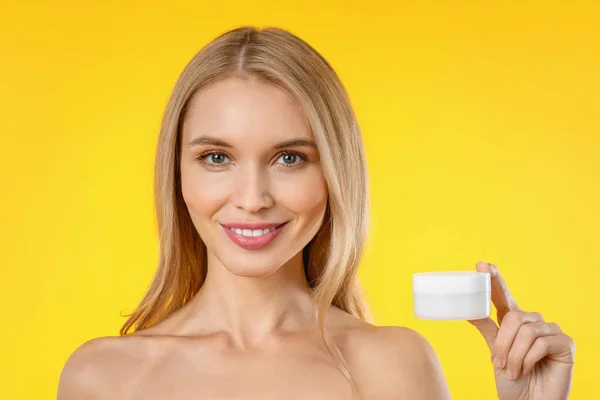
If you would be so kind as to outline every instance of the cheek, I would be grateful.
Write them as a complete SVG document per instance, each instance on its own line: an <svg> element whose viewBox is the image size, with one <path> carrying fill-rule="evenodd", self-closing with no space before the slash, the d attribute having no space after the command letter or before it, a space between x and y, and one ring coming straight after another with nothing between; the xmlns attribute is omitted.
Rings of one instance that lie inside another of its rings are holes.
<svg viewBox="0 0 600 400"><path fill-rule="evenodd" d="M273 183L272 192L275 202L292 212L307 218L318 217L325 207L327 202L327 188L324 177L320 169L315 167L293 176L283 174ZM230 177L226 179L220 174L203 173L196 171L182 170L182 194L191 214L208 216L209 218L222 208L234 189Z"/></svg>
<svg viewBox="0 0 600 400"><path fill-rule="evenodd" d="M305 214L307 218L317 217L325 207L327 202L327 189L323 174L316 170L310 173L304 174L293 179L283 180L279 186L280 190L277 199L281 202L283 206L291 211L300 215Z"/></svg>
<svg viewBox="0 0 600 400"><path fill-rule="evenodd" d="M191 214L198 215L212 215L217 209L221 207L223 200L226 196L228 190L223 179L219 180L213 175L198 173L194 173L182 171L181 179L182 181L182 194L184 199Z"/></svg>

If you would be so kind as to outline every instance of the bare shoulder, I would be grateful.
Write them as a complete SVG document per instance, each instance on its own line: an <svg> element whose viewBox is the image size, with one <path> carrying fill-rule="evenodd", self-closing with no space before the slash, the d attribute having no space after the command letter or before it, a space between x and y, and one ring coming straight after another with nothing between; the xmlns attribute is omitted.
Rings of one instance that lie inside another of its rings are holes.
<svg viewBox="0 0 600 400"><path fill-rule="evenodd" d="M377 354L389 354L402 355L401 359L424 362L438 362L437 356L431 345L426 338L416 331L408 327L394 326L378 326L370 325L357 330L353 332L354 340L360 341L364 348Z"/></svg>
<svg viewBox="0 0 600 400"><path fill-rule="evenodd" d="M108 336L89 340L76 349L67 360L61 373L58 390L57 400L84 399L95 399L102 393L104 395L118 384L119 380L115 378L130 366L136 362L136 355L141 353L135 349L142 345L141 338L125 336ZM106 382L112 382L108 387Z"/></svg>
<svg viewBox="0 0 600 400"><path fill-rule="evenodd" d="M346 330L341 341L344 355L348 360L349 367L352 375L357 377L363 392L368 396L378 396L388 398L407 398L439 400L447 400L451 397L440 362L433 348L426 338L416 331L410 328L397 326L376 326L366 323Z"/></svg>

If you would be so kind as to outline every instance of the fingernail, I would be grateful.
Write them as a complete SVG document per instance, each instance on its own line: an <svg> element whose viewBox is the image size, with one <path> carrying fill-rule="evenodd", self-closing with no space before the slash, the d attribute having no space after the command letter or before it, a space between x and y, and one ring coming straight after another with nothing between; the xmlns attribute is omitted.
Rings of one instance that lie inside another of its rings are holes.
<svg viewBox="0 0 600 400"><path fill-rule="evenodd" d="M512 371L507 369L506 374L507 379L512 380L514 379L514 375Z"/></svg>
<svg viewBox="0 0 600 400"><path fill-rule="evenodd" d="M492 360L494 366L500 368L502 367L502 359L499 355L495 355L493 358L493 362Z"/></svg>

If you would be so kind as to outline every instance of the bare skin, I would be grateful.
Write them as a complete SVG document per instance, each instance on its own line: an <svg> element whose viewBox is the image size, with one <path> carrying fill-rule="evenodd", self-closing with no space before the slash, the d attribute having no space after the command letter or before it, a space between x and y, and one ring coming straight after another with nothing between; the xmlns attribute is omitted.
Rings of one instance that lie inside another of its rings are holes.
<svg viewBox="0 0 600 400"><path fill-rule="evenodd" d="M242 348L226 333L220 332L189 334L174 334L174 326L182 322L181 315L169 322L129 336L99 338L86 343L72 356L63 373L66 377L59 391L59 399L232 399L352 399L350 386L327 353L317 330L291 331L273 334L251 347ZM450 399L443 373L434 352L422 336L410 329L398 327L377 327L358 320L336 308L331 308L329 329L345 357L362 399Z"/></svg>
<svg viewBox="0 0 600 400"><path fill-rule="evenodd" d="M205 88L194 99L191 113L184 123L182 134L181 165L182 193L192 220L208 251L207 278L199 292L182 308L154 326L125 336L97 338L85 343L74 352L65 365L59 385L58 400L89 399L171 399L352 399L351 387L326 350L318 329L314 301L310 295L302 261L302 251L322 225L328 199L328 193L317 146L297 143L284 148L291 153L282 154L280 144L298 139L315 143L299 106L283 90L251 80L228 79ZM412 329L398 327L376 327L334 307L330 307L326 321L326 328L344 356L362 399L413 399L446 400L450 397L438 358L428 342ZM251 250L240 247L227 236L221 224L240 221L287 223L277 238L263 249ZM185 145L207 135L229 145L205 142Z"/></svg>

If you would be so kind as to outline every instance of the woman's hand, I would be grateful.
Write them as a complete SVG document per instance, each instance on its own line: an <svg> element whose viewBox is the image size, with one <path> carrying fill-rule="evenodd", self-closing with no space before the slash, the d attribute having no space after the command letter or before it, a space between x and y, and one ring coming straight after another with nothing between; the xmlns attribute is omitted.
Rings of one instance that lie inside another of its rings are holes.
<svg viewBox="0 0 600 400"><path fill-rule="evenodd" d="M570 392L574 360L575 347L573 339L561 331L556 323L547 323L539 313L523 311L518 307L496 265L478 261L475 268L480 272L490 272L491 278L492 301L497 310L497 317L500 327L490 318L469 321L481 332L492 353L491 359L494 366L495 378L499 400L563 400L568 398Z"/></svg>

